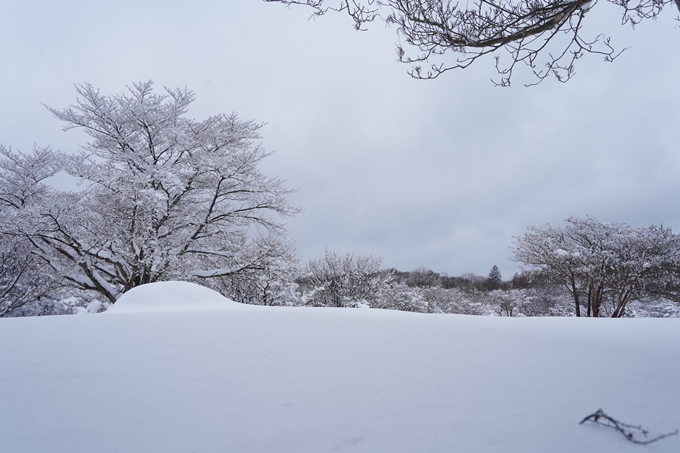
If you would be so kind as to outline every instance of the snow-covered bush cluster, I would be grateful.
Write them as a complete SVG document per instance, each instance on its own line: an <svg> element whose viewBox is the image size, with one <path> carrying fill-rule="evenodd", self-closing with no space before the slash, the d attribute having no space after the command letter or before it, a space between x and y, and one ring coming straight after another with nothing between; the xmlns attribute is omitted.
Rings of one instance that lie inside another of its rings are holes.
<svg viewBox="0 0 680 453"><path fill-rule="evenodd" d="M510 281L503 281L498 268L494 265L487 278L469 273L458 277L450 277L422 267L410 272L401 272L397 270L380 270L380 258L347 254L342 256L327 250L323 258L311 261L306 267L304 275L297 279L298 304L316 306L367 307L427 313L446 313L521 317L530 316L575 316L576 312L572 293L558 280L552 279L544 273L527 271L514 275ZM675 298L663 297L669 293L653 295L648 291L632 295L621 317L680 317L680 306ZM599 316L617 316L618 299L603 299L599 307Z"/></svg>

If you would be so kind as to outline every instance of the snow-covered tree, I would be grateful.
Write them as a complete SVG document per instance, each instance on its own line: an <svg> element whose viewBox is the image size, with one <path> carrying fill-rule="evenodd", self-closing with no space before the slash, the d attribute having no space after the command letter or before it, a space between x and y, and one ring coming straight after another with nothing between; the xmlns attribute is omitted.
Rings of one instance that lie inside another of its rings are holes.
<svg viewBox="0 0 680 453"><path fill-rule="evenodd" d="M383 259L372 256L356 256L351 253L340 255L330 250L326 249L323 257L309 262L306 267L304 281L310 290L304 295L305 301L308 305L341 307L352 306L364 303L370 305L376 298L379 293L386 285L387 276L379 270Z"/></svg>
<svg viewBox="0 0 680 453"><path fill-rule="evenodd" d="M78 154L67 154L44 148L27 155L5 150L0 179L10 186L0 200L13 221L5 222L4 233L28 238L33 247L32 253L44 260L60 276L77 288L96 291L112 302L129 289L145 283L170 279L209 280L262 271L278 266L282 255L291 251L280 219L297 213L286 201L287 190L280 179L265 177L257 166L268 154L258 145L260 124L241 120L234 114L213 116L201 121L187 118L186 113L195 96L189 89L165 89L165 94L156 94L151 81L136 83L121 95L106 96L89 84L77 85L78 103L65 109L47 108L55 117L65 122L65 130L81 128L90 138ZM74 192L57 190L44 183L44 179L62 170L80 181L82 189Z"/></svg>
<svg viewBox="0 0 680 453"><path fill-rule="evenodd" d="M625 315L628 303L638 298L651 295L680 300L680 236L673 234L670 228L656 226L633 228L625 224L606 224L590 217L583 219L570 217L563 227L546 226L529 228L530 232L516 239L512 249L514 260L524 263L567 288L574 298L576 316L581 316L581 305L587 305L587 315L596 317L604 315L620 317Z"/></svg>
<svg viewBox="0 0 680 453"><path fill-rule="evenodd" d="M502 277L501 273L499 269L495 264L490 271L488 276L488 280L494 283L498 284L502 283Z"/></svg>
<svg viewBox="0 0 680 453"><path fill-rule="evenodd" d="M424 313L441 312L437 307L432 298L427 301L425 292L422 287L412 286L394 282L387 282L381 289L376 300L372 302L371 308L375 308Z"/></svg>
<svg viewBox="0 0 680 453"><path fill-rule="evenodd" d="M43 182L55 173L55 163L50 150L35 147L30 155L23 155L0 145L0 316L11 316L22 310L26 310L26 306L37 303L52 287L55 279L43 261L33 254L30 242L22 234L17 234L16 227L22 223L16 214L21 210L26 210L47 195L48 186Z"/></svg>
<svg viewBox="0 0 680 453"><path fill-rule="evenodd" d="M229 297L238 302L257 305L281 305L285 306L298 305L297 285L295 281L299 274L299 262L291 248L283 248L287 244L278 244L281 248L267 260L263 261L261 267L246 270L217 278L207 279L206 285Z"/></svg>
<svg viewBox="0 0 680 453"><path fill-rule="evenodd" d="M409 273L406 282L406 286L426 288L440 285L441 275L426 267L420 266L415 269Z"/></svg>
<svg viewBox="0 0 680 453"><path fill-rule="evenodd" d="M10 316L29 305L37 303L52 287L53 281L49 273L45 272L43 263L30 253L30 249L25 242L20 238L5 235L0 237L0 317Z"/></svg>

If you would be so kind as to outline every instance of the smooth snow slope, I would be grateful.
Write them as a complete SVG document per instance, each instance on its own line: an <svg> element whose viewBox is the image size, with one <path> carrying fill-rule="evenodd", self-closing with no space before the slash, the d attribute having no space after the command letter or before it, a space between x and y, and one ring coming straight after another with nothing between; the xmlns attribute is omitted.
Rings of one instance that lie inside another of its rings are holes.
<svg viewBox="0 0 680 453"><path fill-rule="evenodd" d="M143 286L131 292L112 311L98 315L0 319L0 450L8 452L162 452L489 452L680 452L680 435L643 447L628 442L615 431L597 426L578 426L580 419L600 408L622 421L646 426L654 435L680 428L680 319L503 318L415 314L377 310L244 307L187 284L168 283Z"/></svg>

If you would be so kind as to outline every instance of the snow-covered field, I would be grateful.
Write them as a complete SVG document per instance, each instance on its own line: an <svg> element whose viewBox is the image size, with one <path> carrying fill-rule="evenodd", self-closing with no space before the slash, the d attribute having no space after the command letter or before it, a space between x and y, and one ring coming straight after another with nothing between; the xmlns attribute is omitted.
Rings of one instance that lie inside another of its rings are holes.
<svg viewBox="0 0 680 453"><path fill-rule="evenodd" d="M633 445L614 430L594 425L578 425L579 420L600 408L616 419L648 428L652 436L680 428L680 319L505 318L415 314L385 310L257 307L235 304L208 290L185 283L159 283L140 287L124 295L108 312L93 315L0 319L0 450L4 452L160 452L512 452L680 452L680 435L645 446Z"/></svg>

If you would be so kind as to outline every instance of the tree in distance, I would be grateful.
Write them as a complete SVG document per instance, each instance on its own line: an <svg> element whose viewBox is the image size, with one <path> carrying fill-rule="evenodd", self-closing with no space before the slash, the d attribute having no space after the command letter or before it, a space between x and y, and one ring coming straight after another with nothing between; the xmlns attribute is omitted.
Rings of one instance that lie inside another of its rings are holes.
<svg viewBox="0 0 680 453"><path fill-rule="evenodd" d="M546 225L539 227L532 226L524 236L516 238L512 248L513 260L527 265L542 277L564 286L571 294L574 300L576 316L581 316L581 306L587 306L586 316L598 317L602 316L623 317L630 302L636 299L660 297L680 302L680 236L673 234L670 228L654 225L643 228L634 228L622 223L607 224L590 217L584 219L571 217L566 220L566 225L557 227Z"/></svg>
<svg viewBox="0 0 680 453"><path fill-rule="evenodd" d="M441 282L441 275L437 273L426 267L420 266L410 272L406 281L406 285L410 287L414 287L427 288L435 286L439 286Z"/></svg>
<svg viewBox="0 0 680 453"><path fill-rule="evenodd" d="M502 283L502 277L501 273L499 269L495 264L491 269L488 276L488 280L498 284Z"/></svg>
<svg viewBox="0 0 680 453"><path fill-rule="evenodd" d="M535 78L533 85L552 75L564 83L574 75L574 62L587 53L603 56L606 61L613 61L622 51L614 48L610 43L610 37L600 34L588 36L583 30L587 14L597 5L598 0L474 0L469 3L456 0L264 0L288 5L297 4L312 7L315 15L322 15L330 11L345 12L351 17L357 30L365 29L366 24L377 20L396 25L399 33L416 52L410 55L401 45L396 46L399 61L411 65L410 76L420 79L433 79L450 70L466 68L485 55L494 55L498 78L492 82L500 86L509 86L516 66L521 62L529 67ZM644 20L657 18L665 8L673 3L680 11L680 0L607 0L621 9L622 24L635 25ZM451 52L456 57L443 61L442 57Z"/></svg>
<svg viewBox="0 0 680 453"><path fill-rule="evenodd" d="M306 267L304 283L313 289L307 297L306 305L344 307L373 302L376 296L385 285L389 275L380 272L381 258L373 256L356 256L350 252L342 255L326 248L323 258L309 261Z"/></svg>

